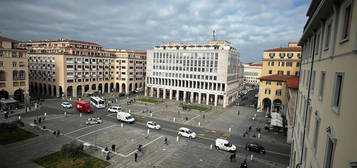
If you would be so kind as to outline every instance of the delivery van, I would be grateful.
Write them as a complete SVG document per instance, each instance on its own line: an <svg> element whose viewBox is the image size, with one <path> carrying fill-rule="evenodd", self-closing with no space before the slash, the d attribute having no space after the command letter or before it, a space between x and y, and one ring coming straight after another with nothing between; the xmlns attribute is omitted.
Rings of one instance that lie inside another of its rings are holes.
<svg viewBox="0 0 357 168"><path fill-rule="evenodd" d="M215 145L216 149L218 149L230 152L235 152L236 150L236 146L231 144L228 140L218 138L217 140L216 138Z"/></svg>
<svg viewBox="0 0 357 168"><path fill-rule="evenodd" d="M133 123L135 121L134 117L130 114L126 112L117 112L117 118L120 122L121 121L129 123Z"/></svg>
<svg viewBox="0 0 357 168"><path fill-rule="evenodd" d="M77 101L76 103L75 101L75 106L76 110L82 112L91 113L93 112L93 108L90 107L90 103L89 102Z"/></svg>

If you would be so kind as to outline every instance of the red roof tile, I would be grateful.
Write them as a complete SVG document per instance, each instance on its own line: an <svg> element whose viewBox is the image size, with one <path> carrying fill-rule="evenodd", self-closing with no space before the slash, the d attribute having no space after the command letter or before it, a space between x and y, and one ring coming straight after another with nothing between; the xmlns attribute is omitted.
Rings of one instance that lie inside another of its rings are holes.
<svg viewBox="0 0 357 168"><path fill-rule="evenodd" d="M299 88L299 78L291 78L293 79L288 79L286 83L288 88L297 89Z"/></svg>
<svg viewBox="0 0 357 168"><path fill-rule="evenodd" d="M301 52L301 47L282 47L280 48L276 48L265 50L263 51L267 52L269 51L278 52Z"/></svg>
<svg viewBox="0 0 357 168"><path fill-rule="evenodd" d="M295 78L299 79L299 77L294 75L269 75L267 76L263 76L259 78L260 80L269 81L278 81L285 82L290 79L295 79Z"/></svg>
<svg viewBox="0 0 357 168"><path fill-rule="evenodd" d="M0 37L0 41L16 41L14 42L18 41L7 37L1 36Z"/></svg>

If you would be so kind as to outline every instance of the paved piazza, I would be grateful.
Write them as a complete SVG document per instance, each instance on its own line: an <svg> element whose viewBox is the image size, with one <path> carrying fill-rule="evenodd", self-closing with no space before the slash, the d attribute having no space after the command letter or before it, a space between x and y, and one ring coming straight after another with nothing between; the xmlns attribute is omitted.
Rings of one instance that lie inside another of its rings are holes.
<svg viewBox="0 0 357 168"><path fill-rule="evenodd" d="M116 152L110 152L110 167L238 167L243 160L247 158L249 167L286 167L288 163L289 146L285 142L283 135L263 131L260 139L253 138L251 133L250 138L240 136L249 126L256 127L261 127L264 122L263 114L257 113L251 108L232 106L226 108L220 107L213 107L205 113L196 110L184 111L178 107L182 102L166 100L158 104L154 104L138 102L128 105L127 100L140 98L135 96L130 98L122 97L114 104L122 106L126 110L131 112L136 119L134 124L122 123L116 120L114 113L109 113L104 109L96 109L94 114L80 114L73 109L63 109L59 104L64 100L60 99L46 100L38 110L21 115L23 120L26 124L25 129L36 133L40 136L25 141L1 147L0 152L23 158L21 162L11 163L11 158L7 158L6 162L0 163L0 167L20 167L25 164L29 167L38 167L30 161L59 150L61 146L74 140L78 140L91 146L86 146L85 151L104 160L106 155L101 151L106 147L111 148L112 143L116 145ZM230 162L230 153L209 148L217 137L226 138L238 147L236 154L236 160ZM244 143L254 141L266 143L267 154L263 155L255 153L245 152ZM193 140L181 137L177 140L177 129L183 126L188 127L197 133L198 137ZM30 126L33 120L44 115L46 112L46 121L40 124L49 130L39 130ZM96 116L103 118L103 123L89 126L85 124L86 118ZM147 130L145 123L150 120L154 120L163 127L159 130ZM62 134L58 137L52 135L51 130L60 130ZM138 145L143 145L142 153L137 150ZM138 161L134 162L134 153L138 153ZM250 119L254 114L258 114L255 121ZM168 138L168 145L164 144L164 137ZM36 151L35 153L23 152L29 150ZM10 119L16 119L16 115ZM250 159L252 153L254 159ZM67 116L63 115L66 111Z"/></svg>

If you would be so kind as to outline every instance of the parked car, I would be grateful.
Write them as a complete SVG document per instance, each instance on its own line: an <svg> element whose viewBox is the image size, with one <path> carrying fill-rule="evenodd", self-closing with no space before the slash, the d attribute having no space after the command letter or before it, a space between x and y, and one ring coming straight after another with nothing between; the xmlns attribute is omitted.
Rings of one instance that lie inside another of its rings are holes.
<svg viewBox="0 0 357 168"><path fill-rule="evenodd" d="M196 133L187 128L183 127L179 128L179 130L178 135L189 138L196 138Z"/></svg>
<svg viewBox="0 0 357 168"><path fill-rule="evenodd" d="M216 138L215 145L216 149L218 149L230 152L235 152L236 150L236 146L231 144L228 140L218 138L217 140Z"/></svg>
<svg viewBox="0 0 357 168"><path fill-rule="evenodd" d="M155 129L160 129L160 125L153 121L148 121L146 125L148 128Z"/></svg>
<svg viewBox="0 0 357 168"><path fill-rule="evenodd" d="M73 106L71 103L67 102L62 102L61 105L63 108L72 108Z"/></svg>
<svg viewBox="0 0 357 168"><path fill-rule="evenodd" d="M246 144L246 149L249 151L255 152L263 154L265 154L265 148L262 146L256 143L250 143Z"/></svg>
<svg viewBox="0 0 357 168"><path fill-rule="evenodd" d="M109 112L116 113L121 111L121 107L117 106L112 106L108 108L107 111Z"/></svg>
<svg viewBox="0 0 357 168"><path fill-rule="evenodd" d="M86 121L86 125L101 124L102 123L102 119L100 117L96 118L94 117L90 117L92 118L88 118Z"/></svg>

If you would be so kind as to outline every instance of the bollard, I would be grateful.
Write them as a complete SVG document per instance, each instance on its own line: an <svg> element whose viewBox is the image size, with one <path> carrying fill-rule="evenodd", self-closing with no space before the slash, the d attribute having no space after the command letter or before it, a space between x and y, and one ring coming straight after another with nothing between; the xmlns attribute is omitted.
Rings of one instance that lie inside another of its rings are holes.
<svg viewBox="0 0 357 168"><path fill-rule="evenodd" d="M150 114L151 118L153 115L151 112Z"/></svg>
<svg viewBox="0 0 357 168"><path fill-rule="evenodd" d="M18 116L18 120L21 120L21 116Z"/></svg>
<svg viewBox="0 0 357 168"><path fill-rule="evenodd" d="M260 135L262 134L258 133L258 139L260 139Z"/></svg>
<svg viewBox="0 0 357 168"><path fill-rule="evenodd" d="M176 140L178 143L179 139L179 136L177 136Z"/></svg>
<svg viewBox="0 0 357 168"><path fill-rule="evenodd" d="M123 123L121 123L121 128L123 128Z"/></svg>
<svg viewBox="0 0 357 168"><path fill-rule="evenodd" d="M254 117L258 116L256 115L258 114L254 114Z"/></svg>
<svg viewBox="0 0 357 168"><path fill-rule="evenodd" d="M200 122L198 122L198 126L200 126Z"/></svg>
<svg viewBox="0 0 357 168"><path fill-rule="evenodd" d="M44 113L45 118L47 115L47 113Z"/></svg>
<svg viewBox="0 0 357 168"><path fill-rule="evenodd" d="M68 99L71 101L71 98Z"/></svg>
<svg viewBox="0 0 357 168"><path fill-rule="evenodd" d="M129 109L129 113L131 113L131 109Z"/></svg>
<svg viewBox="0 0 357 168"><path fill-rule="evenodd" d="M65 111L64 113L65 117L67 117L67 113Z"/></svg>
<svg viewBox="0 0 357 168"><path fill-rule="evenodd" d="M81 101L81 98L78 98L79 101Z"/></svg>
<svg viewBox="0 0 357 168"><path fill-rule="evenodd" d="M253 160L253 154L250 155L250 160Z"/></svg>
<svg viewBox="0 0 357 168"><path fill-rule="evenodd" d="M149 135L150 131L151 130L147 129L147 135Z"/></svg>
<svg viewBox="0 0 357 168"><path fill-rule="evenodd" d="M231 133L231 128L229 128L229 132Z"/></svg>
<svg viewBox="0 0 357 168"><path fill-rule="evenodd" d="M114 99L116 100L117 103L118 101L118 99Z"/></svg>
<svg viewBox="0 0 357 168"><path fill-rule="evenodd" d="M80 117L82 117L82 113L80 113Z"/></svg>
<svg viewBox="0 0 357 168"><path fill-rule="evenodd" d="M213 148L213 145L211 143L210 145L210 150L214 149Z"/></svg>
<svg viewBox="0 0 357 168"><path fill-rule="evenodd" d="M175 116L173 119L173 122L175 122Z"/></svg>

